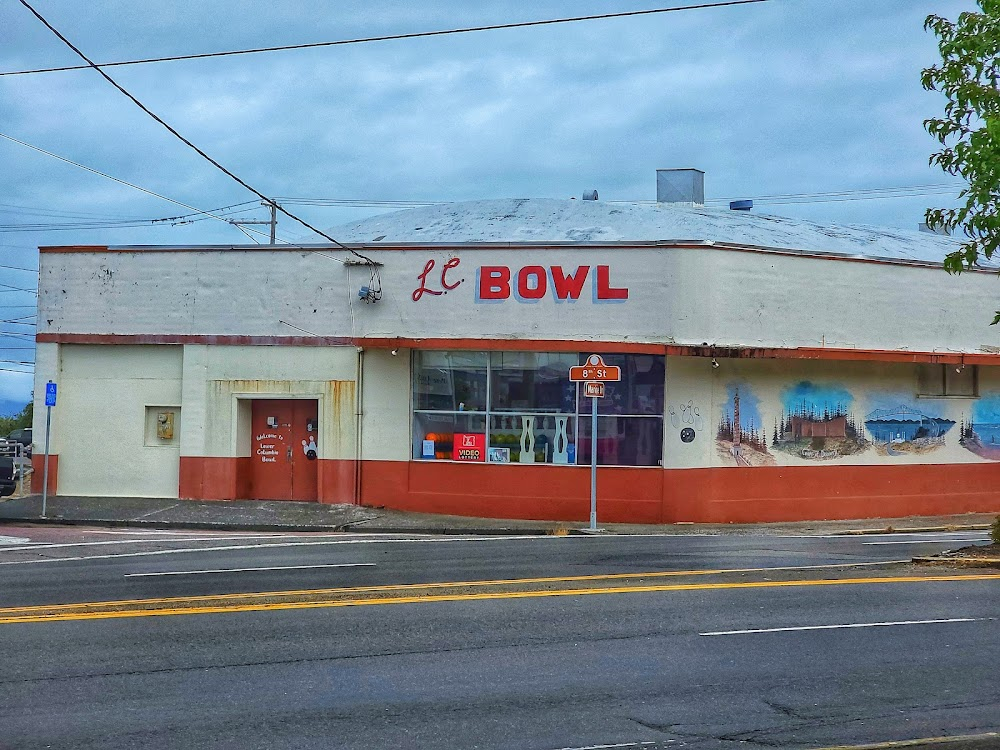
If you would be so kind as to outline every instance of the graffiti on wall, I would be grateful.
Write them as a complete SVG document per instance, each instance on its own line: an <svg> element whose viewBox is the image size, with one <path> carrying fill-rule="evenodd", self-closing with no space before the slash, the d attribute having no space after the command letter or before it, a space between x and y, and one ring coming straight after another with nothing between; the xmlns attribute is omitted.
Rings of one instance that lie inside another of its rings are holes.
<svg viewBox="0 0 1000 750"><path fill-rule="evenodd" d="M693 442L699 432L704 429L705 421L701 414L700 407L690 400L686 403L681 403L677 406L670 404L667 409L671 426L679 431L680 440L685 443Z"/></svg>
<svg viewBox="0 0 1000 750"><path fill-rule="evenodd" d="M903 396L887 395L874 398L871 404L874 408L865 416L864 424L875 450L881 455L892 456L927 453L945 446L945 436L956 422L928 412L937 410L922 404L918 405Z"/></svg>
<svg viewBox="0 0 1000 750"><path fill-rule="evenodd" d="M780 420L775 420L772 436L772 447L777 450L811 460L828 460L862 452L868 448L869 444L851 411L853 396L841 386L836 384L818 385L806 380L784 390L782 397L782 412Z"/></svg>
<svg viewBox="0 0 1000 750"><path fill-rule="evenodd" d="M723 407L717 431L716 443L718 455L727 465L744 467L775 464L775 460L768 450L767 437L759 407L759 401L746 383L732 383L727 385L728 397Z"/></svg>
<svg viewBox="0 0 1000 750"><path fill-rule="evenodd" d="M1000 461L1000 394L994 393L990 394L984 393L980 399L973 405L970 417L966 420L964 416L960 427L960 445L982 458L993 461Z"/></svg>

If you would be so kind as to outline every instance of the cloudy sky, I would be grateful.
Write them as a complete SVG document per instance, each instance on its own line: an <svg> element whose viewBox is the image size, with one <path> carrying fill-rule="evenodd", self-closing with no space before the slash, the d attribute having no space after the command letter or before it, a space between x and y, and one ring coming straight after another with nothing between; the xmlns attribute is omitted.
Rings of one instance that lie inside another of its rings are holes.
<svg viewBox="0 0 1000 750"><path fill-rule="evenodd" d="M655 199L655 168L693 166L706 171L706 199L755 198L758 211L825 221L915 228L927 207L953 205L956 182L926 164L934 146L921 121L940 112L944 98L920 89L919 70L937 61L935 39L921 27L929 12L953 18L976 7L972 0L769 0L753 4L535 27L112 68L107 72L157 114L251 185L323 229L391 209L391 201L427 202L510 197L571 197L596 188L602 200ZM192 212L14 142L10 137L201 210L244 204L223 213L232 218L266 219L254 196L197 156L92 70L0 76L0 196L0 266L0 300L0 332L0 415L29 399L31 329L33 294L8 287L34 288L37 246L63 244L194 244L250 242L235 226L212 219L180 224L152 221ZM337 0L241 0L97 0L32 0L33 7L95 62L309 43L685 5L637 0L480 0ZM17 1L0 5L0 72L79 64L80 60ZM281 219L278 237L301 238L308 232ZM859 191L907 188L907 197Z"/></svg>

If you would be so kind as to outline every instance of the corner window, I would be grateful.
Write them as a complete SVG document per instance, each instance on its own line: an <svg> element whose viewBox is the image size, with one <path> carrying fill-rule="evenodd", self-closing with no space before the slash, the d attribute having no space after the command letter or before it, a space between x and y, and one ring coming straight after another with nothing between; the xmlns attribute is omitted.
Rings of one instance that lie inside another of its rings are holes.
<svg viewBox="0 0 1000 750"><path fill-rule="evenodd" d="M506 463L589 464L591 452L591 403L568 378L569 367L582 363L587 354L542 352L417 352L413 360L413 459ZM604 361L622 367L622 381L607 384L606 397L598 401L597 461L603 465L656 466L662 458L665 358L655 355L607 354Z"/></svg>
<svg viewBox="0 0 1000 750"><path fill-rule="evenodd" d="M918 386L917 395L923 397L958 397L973 398L978 396L978 366L970 365L919 364L918 369Z"/></svg>

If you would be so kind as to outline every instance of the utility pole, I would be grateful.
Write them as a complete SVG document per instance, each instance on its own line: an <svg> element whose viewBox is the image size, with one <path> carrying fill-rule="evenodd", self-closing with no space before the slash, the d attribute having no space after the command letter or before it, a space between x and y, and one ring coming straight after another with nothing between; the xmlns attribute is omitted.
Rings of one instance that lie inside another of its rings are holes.
<svg viewBox="0 0 1000 750"><path fill-rule="evenodd" d="M271 201L262 201L261 205L270 209L271 219L266 221L254 220L227 220L229 224L238 225L270 225L270 245L274 245L276 241L277 209L277 204Z"/></svg>
<svg viewBox="0 0 1000 750"><path fill-rule="evenodd" d="M261 204L269 208L271 216L270 223L270 244L275 245L276 235L277 213L277 204L272 201L266 201Z"/></svg>

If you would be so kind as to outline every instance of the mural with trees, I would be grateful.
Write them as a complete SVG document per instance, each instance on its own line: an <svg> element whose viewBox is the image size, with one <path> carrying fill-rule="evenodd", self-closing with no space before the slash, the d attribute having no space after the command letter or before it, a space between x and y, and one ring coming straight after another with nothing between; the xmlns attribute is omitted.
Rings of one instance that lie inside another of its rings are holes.
<svg viewBox="0 0 1000 750"><path fill-rule="evenodd" d="M746 383L732 383L727 386L728 398L722 409L717 430L716 442L717 452L724 465L750 467L748 466L772 465L776 463L767 446L767 437L759 407L759 400Z"/></svg>
<svg viewBox="0 0 1000 750"><path fill-rule="evenodd" d="M960 425L960 445L982 458L993 461L1000 461L1000 394L994 393L983 393L978 401L974 403L971 414L967 421L963 415Z"/></svg>
<svg viewBox="0 0 1000 750"><path fill-rule="evenodd" d="M805 380L786 389L782 395L782 413L780 419L774 421L771 444L774 449L809 460L828 460L865 451L870 446L851 410L853 396L840 385L818 385Z"/></svg>

